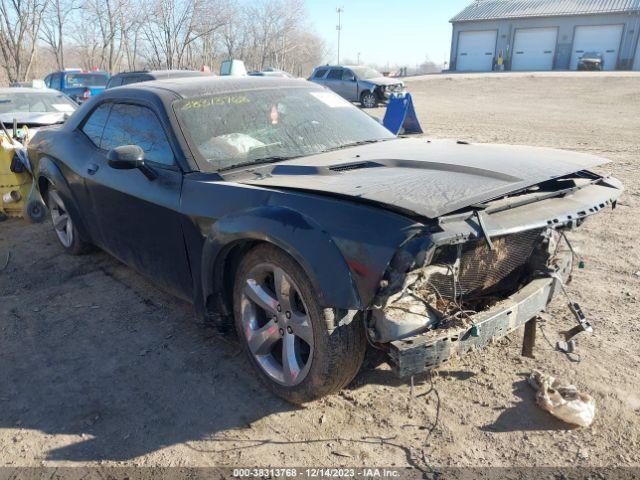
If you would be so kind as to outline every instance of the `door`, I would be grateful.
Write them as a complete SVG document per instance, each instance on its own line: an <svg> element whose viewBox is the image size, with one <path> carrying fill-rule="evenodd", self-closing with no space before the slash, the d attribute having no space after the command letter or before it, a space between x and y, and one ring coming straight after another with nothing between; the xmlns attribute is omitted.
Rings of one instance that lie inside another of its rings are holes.
<svg viewBox="0 0 640 480"><path fill-rule="evenodd" d="M594 52L603 54L604 60L604 70L615 70L617 66L619 51L623 29L623 25L605 25L601 26L580 26L575 29L573 48L570 69L577 70L578 62L581 57L586 53Z"/></svg>
<svg viewBox="0 0 640 480"><path fill-rule="evenodd" d="M467 71L471 72L478 71L492 71L496 45L497 35L497 30L460 32L458 39L458 50L456 68L457 71Z"/></svg>
<svg viewBox="0 0 640 480"><path fill-rule="evenodd" d="M176 165L172 148L161 123L154 111L146 106L132 103L113 103L99 143L87 165L87 186L99 232L101 246L126 264L149 276L155 282L183 298L192 298L192 281L183 238L179 212L182 174ZM107 156L109 150L122 145L138 145L145 153L145 163L156 173L157 178L151 180L138 169L125 170L115 169L108 165Z"/></svg>
<svg viewBox="0 0 640 480"><path fill-rule="evenodd" d="M541 28L517 29L515 34L511 70L518 71L545 71L553 69L553 65L557 40L557 28L554 27L550 28Z"/></svg>
<svg viewBox="0 0 640 480"><path fill-rule="evenodd" d="M358 83L355 75L353 71L345 68L343 71L342 80L338 93L344 98L349 101L354 102L359 101Z"/></svg>
<svg viewBox="0 0 640 480"><path fill-rule="evenodd" d="M342 95L343 87L343 74L344 70L341 68L332 68L328 73L325 80L324 85L332 90L337 94Z"/></svg>

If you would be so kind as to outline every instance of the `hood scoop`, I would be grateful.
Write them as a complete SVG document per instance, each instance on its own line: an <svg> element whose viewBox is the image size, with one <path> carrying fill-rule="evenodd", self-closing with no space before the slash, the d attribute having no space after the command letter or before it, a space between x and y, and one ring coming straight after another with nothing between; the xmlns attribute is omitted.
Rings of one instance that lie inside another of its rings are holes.
<svg viewBox="0 0 640 480"><path fill-rule="evenodd" d="M340 164L328 167L329 170L335 172L342 172L367 168L381 167L384 165L370 161L365 162L360 162L348 164Z"/></svg>
<svg viewBox="0 0 640 480"><path fill-rule="evenodd" d="M276 176L281 176L329 175L333 173L341 173L351 171L384 166L383 164L372 161L363 161L357 162L339 164L328 166L298 165L286 164L275 165L272 169L269 175Z"/></svg>

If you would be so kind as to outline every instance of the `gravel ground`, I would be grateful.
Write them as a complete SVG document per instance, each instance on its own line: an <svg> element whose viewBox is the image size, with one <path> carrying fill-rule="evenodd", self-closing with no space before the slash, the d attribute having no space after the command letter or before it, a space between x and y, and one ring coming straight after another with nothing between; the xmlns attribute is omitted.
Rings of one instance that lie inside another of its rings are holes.
<svg viewBox="0 0 640 480"><path fill-rule="evenodd" d="M640 394L638 390L640 274L640 178L637 164L640 151L640 75L547 75L430 76L408 81L427 137L560 147L606 156L613 161L603 169L624 181L627 189L616 210L600 213L570 237L586 261L587 269L577 271L569 290L594 321L595 334L580 336L581 363L570 362L540 336L536 361L519 357L521 338L517 333L434 373L416 377L412 396L408 383L394 379L386 365L364 369L347 390L298 409L270 395L257 381L235 342L222 339L196 318L190 306L154 288L150 282L101 252L75 258L62 255L49 225L30 225L16 219L0 223L0 270L10 252L8 263L0 275L0 466L79 465L210 466L313 466L362 465L431 467L436 466L583 466L640 465ZM536 408L532 391L523 378L534 367L570 380L597 399L597 421L588 429L572 429ZM556 300L542 328L551 343L574 321L562 301Z"/></svg>

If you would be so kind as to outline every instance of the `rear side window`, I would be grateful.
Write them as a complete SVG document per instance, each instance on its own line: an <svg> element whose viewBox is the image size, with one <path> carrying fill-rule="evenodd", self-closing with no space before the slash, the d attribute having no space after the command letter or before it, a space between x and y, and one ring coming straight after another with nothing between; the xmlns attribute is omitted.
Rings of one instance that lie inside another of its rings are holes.
<svg viewBox="0 0 640 480"><path fill-rule="evenodd" d="M60 73L56 73L51 76L50 83L50 88L60 90L61 88L61 82L62 76Z"/></svg>
<svg viewBox="0 0 640 480"><path fill-rule="evenodd" d="M120 103L113 106L102 136L101 148L108 150L125 145L138 145L145 153L145 160L165 165L174 165L174 156L161 124L154 112L147 108L137 105Z"/></svg>
<svg viewBox="0 0 640 480"><path fill-rule="evenodd" d="M152 80L153 78L149 76L145 75L130 75L132 76L127 76L123 78L122 85L126 85L136 83Z"/></svg>
<svg viewBox="0 0 640 480"><path fill-rule="evenodd" d="M323 69L319 69L315 72L314 77L315 78L323 78L327 72L327 69L325 68Z"/></svg>
<svg viewBox="0 0 640 480"><path fill-rule="evenodd" d="M343 69L332 69L329 73L327 77L327 79L341 80L342 78L343 73Z"/></svg>
<svg viewBox="0 0 640 480"><path fill-rule="evenodd" d="M100 147L101 143L101 139L103 132L109 113L111 107L111 103L103 103L91 113L89 117L85 122L82 130L94 144L95 146Z"/></svg>

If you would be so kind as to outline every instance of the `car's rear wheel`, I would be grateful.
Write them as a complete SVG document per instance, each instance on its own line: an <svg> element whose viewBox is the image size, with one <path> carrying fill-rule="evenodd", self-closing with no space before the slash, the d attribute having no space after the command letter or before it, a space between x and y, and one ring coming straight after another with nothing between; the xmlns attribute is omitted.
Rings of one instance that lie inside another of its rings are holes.
<svg viewBox="0 0 640 480"><path fill-rule="evenodd" d="M64 202L58 191L54 188L50 187L47 192L48 206L55 233L60 243L67 252L73 255L78 255L84 253L90 249L90 245L82 239Z"/></svg>
<svg viewBox="0 0 640 480"><path fill-rule="evenodd" d="M247 356L261 378L272 391L289 402L300 404L316 399L339 390L351 381L361 366L366 348L366 340L363 323L356 318L351 323L329 330L321 308L317 300L318 296L303 269L286 253L270 245L263 245L255 248L247 254L241 262L237 271L234 288L234 309L236 329Z"/></svg>
<svg viewBox="0 0 640 480"><path fill-rule="evenodd" d="M361 106L364 108L373 108L377 107L378 101L376 95L372 92L370 91L366 91L362 93L361 98Z"/></svg>

